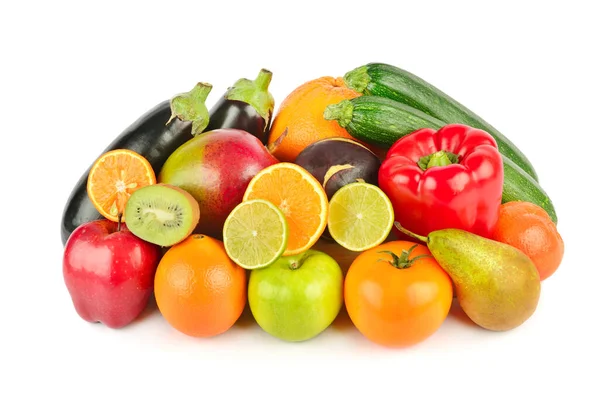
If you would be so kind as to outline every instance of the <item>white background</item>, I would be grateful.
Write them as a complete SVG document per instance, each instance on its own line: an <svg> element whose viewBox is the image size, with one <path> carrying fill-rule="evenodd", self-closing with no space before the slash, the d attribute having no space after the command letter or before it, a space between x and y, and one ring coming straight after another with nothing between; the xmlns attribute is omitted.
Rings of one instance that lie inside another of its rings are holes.
<svg viewBox="0 0 600 400"><path fill-rule="evenodd" d="M391 7L384 2L292 2L226 1L104 2L28 1L3 1L0 7L1 196L3 257L0 262L0 398L124 399L231 398L408 398L545 398L549 395L577 399L600 398L598 383L599 227L597 186L600 122L598 43L600 32L594 1L542 2L453 2L408 2ZM541 299L536 314L521 327L502 334L477 329L455 309L434 337L408 350L387 350L368 343L343 317L317 339L298 344L283 343L263 333L247 314L227 333L212 339L192 339L173 330L152 307L141 320L120 331L86 323L76 315L62 278L62 249L58 228L64 204L76 180L114 137L152 106L205 80L213 84L209 106L239 77L253 78L262 66L274 72L271 88L277 104L300 83L325 75L337 76L370 61L388 62L418 74L476 111L512 139L532 161L556 207L567 251L558 272L543 283Z"/></svg>

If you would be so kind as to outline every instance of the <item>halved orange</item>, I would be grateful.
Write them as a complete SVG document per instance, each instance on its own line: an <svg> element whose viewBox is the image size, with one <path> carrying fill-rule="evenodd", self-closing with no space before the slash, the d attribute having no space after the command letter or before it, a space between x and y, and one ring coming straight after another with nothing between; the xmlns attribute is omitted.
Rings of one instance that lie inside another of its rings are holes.
<svg viewBox="0 0 600 400"><path fill-rule="evenodd" d="M280 162L261 170L249 183L244 195L243 200L261 199L269 201L281 210L285 216L288 224L289 233L287 247L283 255L287 256L301 253L312 247L319 239L326 227L328 215L328 201L327 196L319 181L303 168L295 164L286 162Z"/></svg>
<svg viewBox="0 0 600 400"><path fill-rule="evenodd" d="M121 215L121 222L125 221L124 211L126 203L132 193L142 187L156 183L156 178L154 170L146 158L132 150L124 149L117 149L106 152L99 157L92 166L89 173L87 183L87 193L91 201L100 214L112 221L118 222Z"/></svg>

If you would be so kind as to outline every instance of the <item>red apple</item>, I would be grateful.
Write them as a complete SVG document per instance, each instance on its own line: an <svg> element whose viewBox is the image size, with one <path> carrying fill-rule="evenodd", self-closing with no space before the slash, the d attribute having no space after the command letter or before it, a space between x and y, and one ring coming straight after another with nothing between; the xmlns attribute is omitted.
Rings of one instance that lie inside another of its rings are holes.
<svg viewBox="0 0 600 400"><path fill-rule="evenodd" d="M160 247L142 240L129 231L124 223L119 228L116 222L105 220L99 220L83 224L73 231L65 245L63 261L63 272L64 280L73 302L76 311L80 317L89 322L99 322L111 328L121 328L133 321L145 308L152 293L155 272L161 257Z"/></svg>

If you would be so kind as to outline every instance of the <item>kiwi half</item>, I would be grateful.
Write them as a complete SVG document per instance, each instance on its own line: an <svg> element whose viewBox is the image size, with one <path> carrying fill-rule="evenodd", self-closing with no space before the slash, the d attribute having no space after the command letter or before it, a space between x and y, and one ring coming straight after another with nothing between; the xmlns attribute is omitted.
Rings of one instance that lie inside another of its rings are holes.
<svg viewBox="0 0 600 400"><path fill-rule="evenodd" d="M200 216L199 203L186 191L176 186L161 183L143 187L133 192L126 204L125 213L127 228L134 234L145 241L162 246L171 246L180 242L187 238L197 226Z"/></svg>

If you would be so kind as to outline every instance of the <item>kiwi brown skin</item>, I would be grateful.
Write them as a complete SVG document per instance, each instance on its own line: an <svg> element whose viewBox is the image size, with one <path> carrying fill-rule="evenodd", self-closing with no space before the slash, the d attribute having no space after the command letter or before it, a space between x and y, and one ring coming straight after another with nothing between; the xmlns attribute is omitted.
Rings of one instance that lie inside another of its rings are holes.
<svg viewBox="0 0 600 400"><path fill-rule="evenodd" d="M353 140L345 138L326 138L315 142L305 148L297 157L294 162L308 171L322 184L329 199L342 187L347 184L359 181L376 185L378 184L378 172L382 162L379 157L365 146Z"/></svg>
<svg viewBox="0 0 600 400"><path fill-rule="evenodd" d="M169 247L178 243L188 237L194 230L198 224L200 217L200 208L198 203L193 196L183 189L173 185L161 183L158 183L152 186L157 186L164 187L177 192L184 196L190 204L192 212L190 216L192 222L189 226L188 230L181 236L181 240L174 243L165 244L163 243L156 243L163 247Z"/></svg>

